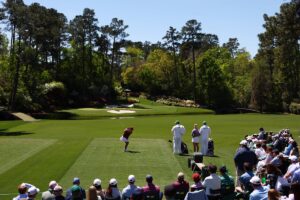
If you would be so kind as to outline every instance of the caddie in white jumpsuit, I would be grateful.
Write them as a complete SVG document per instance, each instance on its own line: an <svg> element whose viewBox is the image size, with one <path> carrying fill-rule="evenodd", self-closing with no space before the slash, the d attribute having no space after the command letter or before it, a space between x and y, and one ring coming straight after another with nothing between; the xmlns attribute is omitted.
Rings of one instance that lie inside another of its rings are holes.
<svg viewBox="0 0 300 200"><path fill-rule="evenodd" d="M206 121L203 121L203 125L201 126L199 131L201 135L201 152L203 155L207 155L208 145L208 139L211 132L211 130L209 126L208 127Z"/></svg>
<svg viewBox="0 0 300 200"><path fill-rule="evenodd" d="M181 151L181 146L182 136L185 132L185 129L183 125L181 125L179 121L176 121L174 126L172 127L171 131L173 135L173 153L175 154L179 154L183 153Z"/></svg>

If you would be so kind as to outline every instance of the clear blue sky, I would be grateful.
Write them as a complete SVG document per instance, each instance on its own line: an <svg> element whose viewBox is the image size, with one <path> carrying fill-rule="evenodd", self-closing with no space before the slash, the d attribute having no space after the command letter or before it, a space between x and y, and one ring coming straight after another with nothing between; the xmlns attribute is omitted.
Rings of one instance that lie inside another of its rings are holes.
<svg viewBox="0 0 300 200"><path fill-rule="evenodd" d="M241 47L245 47L253 57L256 53L258 48L258 40L257 35L265 30L263 28L263 14L273 15L278 12L281 4L290 1L286 0L23 0L27 5L36 2L48 8L55 8L59 12L64 13L70 21L74 16L82 14L84 8L89 8L94 9L100 26L109 24L112 18L116 17L124 20L125 24L130 26L126 31L130 34L129 39L136 41L149 41L153 43L161 40L170 26L175 27L178 31L189 19L195 19L202 23L202 32L216 34L219 38L220 44L227 42L229 37L235 37L239 40Z"/></svg>

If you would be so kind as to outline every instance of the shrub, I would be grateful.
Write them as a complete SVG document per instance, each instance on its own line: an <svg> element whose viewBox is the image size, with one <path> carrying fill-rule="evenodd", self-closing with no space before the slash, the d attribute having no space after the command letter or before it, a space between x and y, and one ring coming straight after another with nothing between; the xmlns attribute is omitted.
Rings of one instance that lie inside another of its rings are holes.
<svg viewBox="0 0 300 200"><path fill-rule="evenodd" d="M292 102L289 107L290 112L296 114L300 114L300 103Z"/></svg>

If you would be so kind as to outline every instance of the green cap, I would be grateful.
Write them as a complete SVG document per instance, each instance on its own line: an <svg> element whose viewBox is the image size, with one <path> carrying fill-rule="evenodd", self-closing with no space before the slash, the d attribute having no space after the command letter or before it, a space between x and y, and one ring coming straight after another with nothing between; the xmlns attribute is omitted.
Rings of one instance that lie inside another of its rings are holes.
<svg viewBox="0 0 300 200"><path fill-rule="evenodd" d="M81 188L77 185L73 185L71 188L72 193L73 192L80 191Z"/></svg>
<svg viewBox="0 0 300 200"><path fill-rule="evenodd" d="M181 123L177 120L176 119L175 124L179 124Z"/></svg>
<svg viewBox="0 0 300 200"><path fill-rule="evenodd" d="M203 121L203 125L206 125L208 123L205 121Z"/></svg>

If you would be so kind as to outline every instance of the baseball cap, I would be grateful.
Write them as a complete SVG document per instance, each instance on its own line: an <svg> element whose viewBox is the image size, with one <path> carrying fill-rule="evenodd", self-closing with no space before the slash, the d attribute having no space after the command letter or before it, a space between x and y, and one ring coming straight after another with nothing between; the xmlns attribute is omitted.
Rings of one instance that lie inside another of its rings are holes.
<svg viewBox="0 0 300 200"><path fill-rule="evenodd" d="M53 190L56 191L61 191L62 189L63 188L59 185L56 185Z"/></svg>
<svg viewBox="0 0 300 200"><path fill-rule="evenodd" d="M179 178L183 178L184 177L184 173L183 172L179 172L177 176Z"/></svg>
<svg viewBox="0 0 300 200"><path fill-rule="evenodd" d="M152 182L153 180L153 179L152 175L147 175L146 178L147 183L148 182Z"/></svg>
<svg viewBox="0 0 300 200"><path fill-rule="evenodd" d="M117 180L115 178L111 178L113 179L110 179L109 184L112 185L117 185Z"/></svg>
<svg viewBox="0 0 300 200"><path fill-rule="evenodd" d="M175 124L180 124L180 122L181 121L177 120L176 119Z"/></svg>
<svg viewBox="0 0 300 200"><path fill-rule="evenodd" d="M35 186L33 186L29 188L28 191L28 195L34 195L38 193L40 191L38 187L37 189Z"/></svg>
<svg viewBox="0 0 300 200"><path fill-rule="evenodd" d="M299 159L294 155L290 156L289 159L293 162L297 161Z"/></svg>
<svg viewBox="0 0 300 200"><path fill-rule="evenodd" d="M205 125L208 123L205 121L203 121L202 124Z"/></svg>
<svg viewBox="0 0 300 200"><path fill-rule="evenodd" d="M73 180L73 184L77 184L80 183L80 179L77 177L76 176Z"/></svg>
<svg viewBox="0 0 300 200"><path fill-rule="evenodd" d="M192 176L192 178L195 182L199 182L200 180L200 175L198 173L194 173Z"/></svg>
<svg viewBox="0 0 300 200"><path fill-rule="evenodd" d="M95 180L94 178L93 185L98 186L102 185L101 184L101 180L97 178Z"/></svg>
<svg viewBox="0 0 300 200"><path fill-rule="evenodd" d="M242 140L240 143L240 145L247 145L247 141L246 140Z"/></svg>
<svg viewBox="0 0 300 200"><path fill-rule="evenodd" d="M53 180L49 182L49 188L53 188L52 189L57 185L57 182L54 180Z"/></svg>
<svg viewBox="0 0 300 200"><path fill-rule="evenodd" d="M261 184L261 181L259 177L257 176L253 176L250 180L251 183L255 185L257 185Z"/></svg>
<svg viewBox="0 0 300 200"><path fill-rule="evenodd" d="M129 175L128 177L128 181L131 183L135 182L135 176L133 175Z"/></svg>

